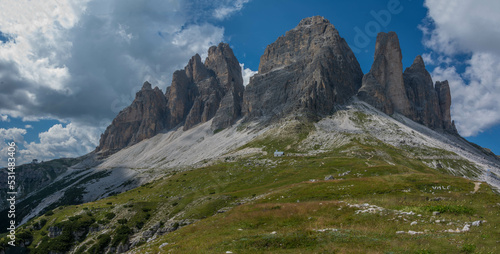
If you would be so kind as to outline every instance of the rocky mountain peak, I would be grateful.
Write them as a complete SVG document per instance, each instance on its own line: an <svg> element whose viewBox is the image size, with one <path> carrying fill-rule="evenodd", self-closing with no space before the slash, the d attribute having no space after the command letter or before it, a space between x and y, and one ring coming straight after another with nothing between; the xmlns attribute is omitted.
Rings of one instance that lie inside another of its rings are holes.
<svg viewBox="0 0 500 254"><path fill-rule="evenodd" d="M261 58L258 74L254 76L246 87L243 102L243 114L250 118L257 117L275 118L293 112L297 113L304 110L315 114L324 115L332 112L335 105L343 103L355 94L361 83L362 71L353 53L344 39L340 37L335 27L322 17L317 16L302 20L297 27L289 31L267 47Z"/></svg>
<svg viewBox="0 0 500 254"><path fill-rule="evenodd" d="M153 90L150 83L146 81L143 85L142 89L137 93L135 98L131 105L121 111L118 115L107 128L101 136L100 143L96 150L101 152L105 155L113 153L127 146L132 145L155 135L162 130L166 128L167 111L166 110L166 99L161 90L157 86Z"/></svg>
<svg viewBox="0 0 500 254"><path fill-rule="evenodd" d="M260 58L259 73L264 74L276 69L282 68L295 62L306 61L311 61L314 56L312 53L320 51L321 48L334 46L340 43L345 43L342 48L347 45L339 35L338 31L335 28L329 21L319 16L308 18L302 20L297 27L289 31L283 36L279 37L275 42L267 46L265 52Z"/></svg>
<svg viewBox="0 0 500 254"><path fill-rule="evenodd" d="M193 82L197 82L204 79L209 75L207 69L203 63L202 64L201 58L199 54L195 54L189 61L185 69L186 76Z"/></svg>
<svg viewBox="0 0 500 254"><path fill-rule="evenodd" d="M419 55L417 55L412 64L409 68L414 69L425 70L425 64L422 57Z"/></svg>
<svg viewBox="0 0 500 254"><path fill-rule="evenodd" d="M382 32L377 35L374 62L369 72L364 76L362 86L358 94L360 98L368 102L389 115L394 112L398 112L404 115L411 115L411 110L410 103L406 95L403 79L402 56L399 40L395 32L386 33Z"/></svg>
<svg viewBox="0 0 500 254"><path fill-rule="evenodd" d="M244 88L241 67L232 50L228 44L224 43L221 43L217 46L209 47L208 56L205 61L205 66L214 72L217 77L219 83L222 90L222 98L218 109L212 122L212 129L215 130L226 128L233 124L241 115L241 106L243 98Z"/></svg>
<svg viewBox="0 0 500 254"><path fill-rule="evenodd" d="M296 28L293 29L300 29L304 27L308 27L313 25L324 24L330 24L330 22L328 20L321 16L315 16L311 17L305 18L301 20Z"/></svg>
<svg viewBox="0 0 500 254"><path fill-rule="evenodd" d="M143 85L141 89L142 90L152 90L152 85L147 81L146 80L143 84Z"/></svg>
<svg viewBox="0 0 500 254"><path fill-rule="evenodd" d="M442 117L443 127L446 131L454 133L458 133L455 126L454 121L451 120L451 109L450 111L451 103L451 95L450 88L449 84L447 80L443 81L436 81L435 88L436 91L439 99L439 106L441 111Z"/></svg>

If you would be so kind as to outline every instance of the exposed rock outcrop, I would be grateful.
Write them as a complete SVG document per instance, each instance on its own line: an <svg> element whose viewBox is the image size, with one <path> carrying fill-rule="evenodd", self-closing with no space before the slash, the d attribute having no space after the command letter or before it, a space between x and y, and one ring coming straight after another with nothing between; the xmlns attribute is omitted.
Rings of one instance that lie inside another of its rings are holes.
<svg viewBox="0 0 500 254"><path fill-rule="evenodd" d="M246 88L243 98L243 114L250 118L263 116L269 118L285 115L291 112L309 111L315 114L324 115L332 113L336 105L344 103L356 93L361 83L362 71L353 53L345 41L331 23L322 17L317 16L303 19L297 27L280 37L273 43L268 46L261 58L259 73L252 78Z"/></svg>
<svg viewBox="0 0 500 254"><path fill-rule="evenodd" d="M241 106L244 89L241 68L238 61L228 44L221 43L217 46L212 46L209 50L207 58L203 64L199 55L195 55L189 62L183 71L176 71L173 76L172 85L167 89L166 94L170 116L168 127L172 128L184 122L183 130L187 130L200 123L206 122L215 117L212 123L212 129L218 129L225 128L233 124L235 120L241 116Z"/></svg>
<svg viewBox="0 0 500 254"><path fill-rule="evenodd" d="M219 81L224 94L225 94L216 113L212 122L212 129L216 130L228 127L234 123L241 115L241 109L245 87L243 85L243 79L240 65L229 45L221 43L217 47L213 46L209 49L208 56L205 62L207 68L214 71Z"/></svg>
<svg viewBox="0 0 500 254"><path fill-rule="evenodd" d="M109 154L128 146L155 135L166 127L165 123L167 118L166 103L166 99L162 92L157 86L152 90L150 82L145 82L141 90L136 93L136 97L132 104L120 112L117 117L113 120L111 124L101 136L100 143L96 151L101 151L105 154Z"/></svg>
<svg viewBox="0 0 500 254"><path fill-rule="evenodd" d="M402 55L398 38L395 32L384 33L382 32L377 35L374 62L369 73L365 74L362 81L362 86L358 93L359 97L387 114L392 114L398 112L404 115L411 115L411 110L410 103L407 97L403 81L402 64Z"/></svg>
<svg viewBox="0 0 500 254"><path fill-rule="evenodd" d="M365 74L362 81L362 85L358 92L358 97L384 112L390 115L396 112L401 114L432 129L441 130L453 133L457 133L454 124L451 120L450 112L451 100L449 86L447 81L441 82L437 82L435 88L429 72L425 69L425 65L421 56L417 56L411 66L402 73L402 55L397 35L393 32L385 33L378 33L376 44L374 62L369 73Z"/></svg>
<svg viewBox="0 0 500 254"><path fill-rule="evenodd" d="M457 133L457 131L454 123L451 119L450 106L451 108L451 97L450 88L447 80L441 82L436 80L435 89L437 92L439 100L439 104L441 112L442 117L443 129L449 132L456 133Z"/></svg>
<svg viewBox="0 0 500 254"><path fill-rule="evenodd" d="M403 75L406 92L412 108L412 112L408 117L415 121L420 123L433 129L443 129L443 123L438 94L434 87L432 79L429 73L425 68L425 65L421 56L417 56L411 66L405 70Z"/></svg>
<svg viewBox="0 0 500 254"><path fill-rule="evenodd" d="M212 125L213 130L225 128L233 124L241 115L241 107L244 89L241 68L238 61L228 44L222 43L210 48L205 63L201 62L201 57L197 54L190 59L184 70L179 70L173 73L172 83L163 95L159 88L152 89L150 84L146 82L137 94L135 99L130 106L121 111L101 137L100 143L96 150L105 155L113 153L123 148L155 135L164 130L169 130L181 126L186 130L200 123L206 122L214 118Z"/></svg>

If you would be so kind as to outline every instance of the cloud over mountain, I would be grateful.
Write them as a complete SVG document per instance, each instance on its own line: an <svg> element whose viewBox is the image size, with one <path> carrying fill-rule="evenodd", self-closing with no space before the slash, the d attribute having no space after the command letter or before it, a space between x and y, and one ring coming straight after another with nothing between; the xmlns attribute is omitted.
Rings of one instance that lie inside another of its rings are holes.
<svg viewBox="0 0 500 254"><path fill-rule="evenodd" d="M500 102L495 95L500 94L500 48L497 44L500 40L500 29L494 24L500 24L500 17L497 12L500 8L500 2L493 0L481 0L477 1L467 0L455 1L425 0L425 6L429 9L427 19L420 28L424 33L424 45L434 52L426 55L427 61L438 66L431 73L435 80L449 79L450 83L452 96L452 116L455 120L460 134L464 136L472 136L500 123ZM463 70L454 66L464 66Z"/></svg>
<svg viewBox="0 0 500 254"><path fill-rule="evenodd" d="M211 1L210 6L203 6L197 1L180 1L176 0L162 1L95 1L51 0L38 3L26 0L16 1L4 1L0 3L0 30L3 38L0 44L0 115L28 119L52 118L71 122L70 128L77 130L87 129L95 131L90 136L97 137L122 108L130 104L142 83L146 80L163 89L170 85L172 72L183 67L191 56L199 52L206 52L209 47L218 43L224 39L224 28L213 24L216 20L233 14L240 10L247 1L240 1L236 4L228 1ZM230 8L219 16L214 17L214 11ZM84 137L87 133L72 133L78 137ZM55 156L65 156L65 154L49 154Z"/></svg>

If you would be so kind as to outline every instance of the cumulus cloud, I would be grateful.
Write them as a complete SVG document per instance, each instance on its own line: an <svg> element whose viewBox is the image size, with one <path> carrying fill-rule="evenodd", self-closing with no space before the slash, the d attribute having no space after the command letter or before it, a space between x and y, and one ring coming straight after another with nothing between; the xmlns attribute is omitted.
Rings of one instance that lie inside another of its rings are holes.
<svg viewBox="0 0 500 254"><path fill-rule="evenodd" d="M5 122L10 122L10 120L8 116L9 115L1 115L0 113L0 121Z"/></svg>
<svg viewBox="0 0 500 254"><path fill-rule="evenodd" d="M176 70L183 68L191 56L197 53L204 54L209 47L223 41L224 28L209 23L212 16L205 10L199 10L198 1L159 0L146 2L128 1L104 1L90 0L86 1L60 0L45 1L38 4L31 1L0 1L0 32L14 38L0 45L0 113L18 117L52 117L58 119L84 119L95 123L104 118L110 120L124 107L130 103L138 87L146 80L163 89L170 85L172 73ZM225 17L241 8L246 1L231 3L222 1L211 1L210 6L212 12L219 8L234 7L234 11L225 13Z"/></svg>
<svg viewBox="0 0 500 254"><path fill-rule="evenodd" d="M241 68L242 70L243 82L244 86L248 85L249 82L251 77L258 73L258 71L253 71L249 68L245 68L243 63L240 63Z"/></svg>
<svg viewBox="0 0 500 254"><path fill-rule="evenodd" d="M500 28L494 24L500 24L500 16L496 12L500 7L500 2L495 0L462 0L458 1L452 0L443 1L439 0L425 0L425 6L429 9L427 18L420 28L424 34L424 45L434 52L426 55L427 62L437 66L431 73L434 80L449 80L452 94L452 116L455 120L459 132L464 136L473 136L494 126L500 124L500 99L500 53ZM458 70L455 66L464 65L464 70Z"/></svg>
<svg viewBox="0 0 500 254"><path fill-rule="evenodd" d="M20 153L26 162L31 161L31 159L45 160L64 157L76 157L80 155L85 154L94 150L98 141L100 129L93 127L87 127L83 128L71 123L64 126L61 124L57 124L53 126L47 131L39 134L40 142L36 142L26 143Z"/></svg>
<svg viewBox="0 0 500 254"><path fill-rule="evenodd" d="M2 41L0 45L0 112L1 116L19 117L32 120L50 118L73 123L66 126L54 126L51 132L62 131L67 134L81 137L58 142L45 138L38 144L28 144L26 154L42 157L47 155L59 156L56 149L49 149L46 155L37 153L35 149L45 149L44 144L68 151L67 155L86 151L96 145L100 134L121 109L129 105L145 80L163 89L170 85L172 72L184 67L191 56L197 53L205 54L210 46L217 44L224 39L224 29L211 23L219 19L226 18L241 9L247 1L242 1L160 0L147 1L123 0L100 1L96 0L49 0L41 2L25 0L13 1L0 1L0 30ZM98 128L91 138L83 126ZM69 149L70 145L81 146L81 151ZM83 141L86 136L89 143Z"/></svg>

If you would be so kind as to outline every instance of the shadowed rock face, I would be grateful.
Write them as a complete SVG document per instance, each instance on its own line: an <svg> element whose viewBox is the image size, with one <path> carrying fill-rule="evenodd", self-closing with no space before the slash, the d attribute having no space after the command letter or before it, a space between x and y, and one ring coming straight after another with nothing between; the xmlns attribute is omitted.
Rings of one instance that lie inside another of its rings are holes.
<svg viewBox="0 0 500 254"><path fill-rule="evenodd" d="M435 89L437 92L439 100L439 104L441 112L442 117L443 129L450 132L454 133L458 133L457 132L454 122L451 119L450 109L451 105L451 97L450 88L447 80L441 82L436 80Z"/></svg>
<svg viewBox="0 0 500 254"><path fill-rule="evenodd" d="M133 103L119 114L101 137L100 144L96 150L109 154L136 143L144 139L152 137L163 130L167 130L182 126L185 131L196 125L213 119L212 126L213 130L225 128L233 124L241 115L241 107L244 89L241 68L229 45L222 43L210 48L205 63L202 63L201 58L198 54L192 57L184 69L174 72L171 85L164 95L157 87L153 90L148 82L144 83L143 88L137 94Z"/></svg>
<svg viewBox="0 0 500 254"><path fill-rule="evenodd" d="M111 124L101 136L100 143L96 150L99 151L106 151L107 155L113 153L125 147L136 143L142 140L153 136L162 130L166 128L167 111L166 108L166 100L161 90L156 87L153 90L150 83L145 82L141 90L136 93L136 97L132 104L120 112L117 117L113 120Z"/></svg>
<svg viewBox="0 0 500 254"><path fill-rule="evenodd" d="M297 27L289 31L267 47L261 58L259 73L252 78L246 88L243 98L243 114L250 118L263 116L268 118L285 115L291 112L305 111L323 115L331 113L336 105L344 103L356 93L361 83L362 73L360 66L350 48L332 24L322 17L317 16L302 20Z"/></svg>
<svg viewBox="0 0 500 254"><path fill-rule="evenodd" d="M420 123L433 129L443 129L443 123L441 110L439 104L439 99L437 91L435 90L431 76L425 68L425 65L421 56L417 56L411 66L405 70L403 75L406 92L412 108L412 112L408 117L415 121Z"/></svg>
<svg viewBox="0 0 500 254"><path fill-rule="evenodd" d="M213 70L219 81L220 87L224 94L221 100L217 111L212 122L212 129L215 130L226 128L233 124L241 115L241 107L245 88L243 85L243 80L241 70L239 63L228 44L220 44L216 47L214 46L209 49L208 56L205 62L206 67L211 70Z"/></svg>
<svg viewBox="0 0 500 254"><path fill-rule="evenodd" d="M290 114L310 114L322 116L331 114L337 105L345 104L356 92L360 98L388 114L397 112L431 128L457 133L450 115L451 96L447 81L439 82L434 86L421 57L417 57L411 67L402 72L402 56L398 38L394 32L380 33L377 37L374 62L369 73L363 76L360 66L350 48L332 24L322 17L316 16L301 20L297 27L289 31L267 47L261 58L258 74L252 77L248 86L244 88L240 65L229 45L222 43L209 49L207 58L203 64L198 54L192 57L184 69L173 73L172 83L163 94L157 87L153 90L147 81L137 94L133 103L119 114L101 137L100 143L96 151L108 154L153 136L161 131L181 127L186 130L212 119L212 131L229 127L240 117L245 116L248 120L263 117L263 120L271 120Z"/></svg>
<svg viewBox="0 0 500 254"><path fill-rule="evenodd" d="M431 76L425 68L425 65L421 56L417 56L411 66L402 73L402 56L397 35L393 32L387 33L380 33L377 37L374 62L369 73L365 74L362 81L362 86L358 92L358 97L379 109L389 115L397 112L432 129L443 130L454 133L457 133L450 116L450 110L451 100L449 88L447 81L436 83L436 87L433 86L433 82Z"/></svg>
<svg viewBox="0 0 500 254"><path fill-rule="evenodd" d="M167 89L166 94L170 116L168 127L173 128L180 124L184 124L183 129L187 130L200 123L206 122L213 118L212 129L218 129L225 128L233 124L235 120L241 116L241 106L244 89L241 68L238 61L228 44L222 43L217 46L213 46L209 49L207 58L203 64L199 55L195 55L189 62L183 71L176 71L173 76L172 85Z"/></svg>
<svg viewBox="0 0 500 254"><path fill-rule="evenodd" d="M411 115L411 110L410 103L407 97L403 81L402 64L402 56L398 38L395 32L383 33L377 35L374 62L369 73L365 74L363 78L362 85L358 93L359 97L387 114L392 114L398 112L404 115Z"/></svg>

